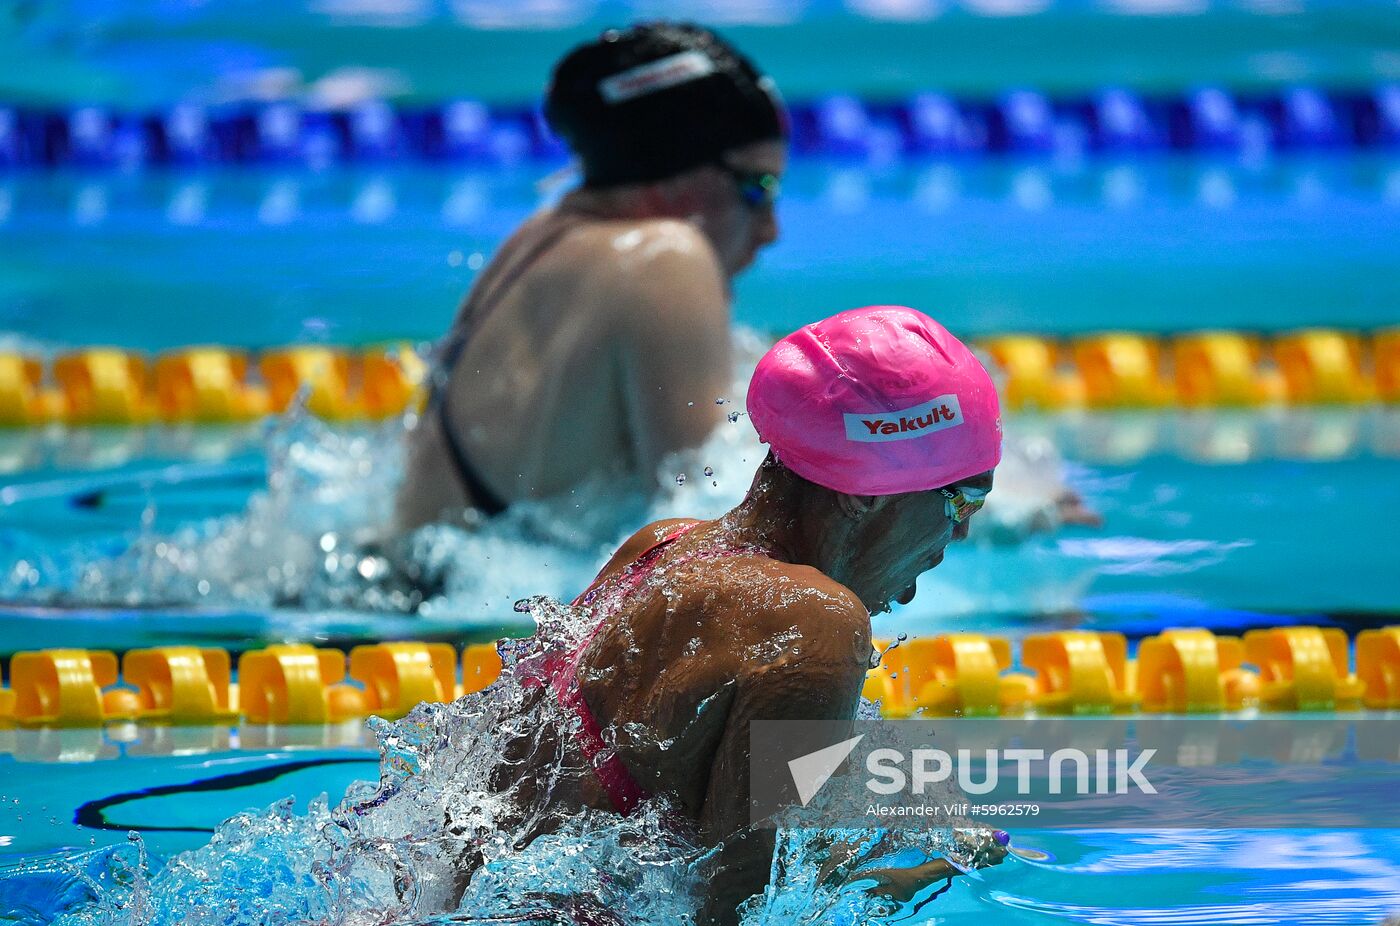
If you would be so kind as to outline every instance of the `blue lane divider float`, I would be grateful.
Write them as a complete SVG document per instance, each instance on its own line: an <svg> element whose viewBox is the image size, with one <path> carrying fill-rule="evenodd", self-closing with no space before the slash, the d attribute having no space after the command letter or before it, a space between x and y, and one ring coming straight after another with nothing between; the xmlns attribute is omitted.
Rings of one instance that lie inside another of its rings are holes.
<svg viewBox="0 0 1400 926"><path fill-rule="evenodd" d="M1046 155L1062 152L1228 151L1400 147L1400 85L1383 85L1367 91L1340 93L1299 85L1266 95L1240 96L1218 87L1201 88L1174 97L1145 97L1124 88L1107 88L1084 98L1054 99L1034 89L1013 89L992 100L964 100L930 91L896 103L869 102L845 94L793 105L793 146L798 155L881 160L905 156L1001 154ZM566 151L533 109L491 107L478 101L458 100L427 107L395 107L382 100L367 100L343 109L323 110L284 100L265 103L209 106L184 101L158 113L131 113L94 105L54 111L0 106L0 167L55 166L128 169L150 165L255 164L303 164L315 167L339 162L452 161L505 165L562 159Z"/></svg>

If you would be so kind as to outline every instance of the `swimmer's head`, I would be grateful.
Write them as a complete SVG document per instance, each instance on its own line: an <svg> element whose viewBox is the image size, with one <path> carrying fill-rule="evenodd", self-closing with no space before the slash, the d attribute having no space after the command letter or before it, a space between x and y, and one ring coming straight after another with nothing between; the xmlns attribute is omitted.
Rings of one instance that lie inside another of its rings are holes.
<svg viewBox="0 0 1400 926"><path fill-rule="evenodd" d="M893 602L908 603L914 598L918 576L942 563L946 547L967 537L970 524L981 504L964 500L985 498L994 483L991 469L933 491L872 495L841 493L817 484L791 471L771 450L756 475L750 497L777 496L788 511L778 519L802 539L802 555L799 560L847 586L872 614L888 610ZM955 505L944 491L965 503Z"/></svg>
<svg viewBox="0 0 1400 926"><path fill-rule="evenodd" d="M597 40L575 48L555 68L543 107L548 123L581 160L585 185L598 188L663 180L700 167L721 164L727 154L758 142L782 142L787 136L787 119L771 79L761 74L749 59L710 30L693 24L657 22L606 32Z"/></svg>
<svg viewBox="0 0 1400 926"><path fill-rule="evenodd" d="M845 312L803 328L778 342L759 362L749 389L748 412L761 439L772 447L769 469L779 468L822 490L804 494L834 536L841 536L836 578L850 586L873 612L912 598L917 575L940 564L946 545L966 537L970 520L991 488L993 469L1000 460L1002 435L999 404L992 379L969 349L933 320L911 308L876 306Z"/></svg>
<svg viewBox="0 0 1400 926"><path fill-rule="evenodd" d="M625 215L681 218L695 221L713 245L726 273L732 276L751 264L759 250L777 239L777 226L773 208L786 162L787 116L773 84L740 52L709 30L695 25L658 22L607 32L598 40L574 49L556 66L545 102L545 116L551 127L569 145L581 164L585 190L626 196Z"/></svg>

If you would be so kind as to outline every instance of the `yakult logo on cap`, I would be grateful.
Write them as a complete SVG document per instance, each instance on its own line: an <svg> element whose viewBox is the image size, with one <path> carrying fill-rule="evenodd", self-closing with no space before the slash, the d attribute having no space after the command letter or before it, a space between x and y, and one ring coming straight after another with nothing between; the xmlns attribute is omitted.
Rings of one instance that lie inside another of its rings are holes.
<svg viewBox="0 0 1400 926"><path fill-rule="evenodd" d="M956 394L945 394L919 405L899 411L867 413L844 413L847 440L863 442L881 442L911 439L961 425L964 420Z"/></svg>

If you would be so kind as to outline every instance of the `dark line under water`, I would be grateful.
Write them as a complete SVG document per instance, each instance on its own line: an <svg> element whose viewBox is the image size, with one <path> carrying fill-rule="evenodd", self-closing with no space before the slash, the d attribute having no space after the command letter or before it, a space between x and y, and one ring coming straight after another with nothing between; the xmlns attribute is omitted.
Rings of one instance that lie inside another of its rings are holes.
<svg viewBox="0 0 1400 926"><path fill-rule="evenodd" d="M106 818L105 810L138 799L187 793L234 790L242 787L268 783L288 774L311 768L342 764L371 762L377 765L378 759L341 758L306 760L262 767L251 770L209 777L183 783L146 788L116 794L84 803L75 810L73 821L76 825L99 830L134 830L140 832L190 832L213 833L214 828L113 823Z"/></svg>

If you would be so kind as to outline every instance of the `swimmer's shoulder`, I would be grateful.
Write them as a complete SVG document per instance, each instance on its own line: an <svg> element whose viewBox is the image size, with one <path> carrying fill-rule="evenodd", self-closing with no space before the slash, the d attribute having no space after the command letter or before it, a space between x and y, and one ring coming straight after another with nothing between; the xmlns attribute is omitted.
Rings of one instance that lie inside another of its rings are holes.
<svg viewBox="0 0 1400 926"><path fill-rule="evenodd" d="M639 220L590 222L580 227L571 237L571 264L594 285L605 288L615 295L619 307L653 305L683 292L687 301L710 296L722 302L727 300L727 289L723 267L709 239L691 222L669 218L652 218Z"/></svg>
<svg viewBox="0 0 1400 926"><path fill-rule="evenodd" d="M732 563L736 577L742 581L746 571L752 570L765 592L758 600L763 606L762 611L781 622L792 616L823 616L825 624L846 629L869 626L869 612L849 588L810 566L790 563L762 555L736 557Z"/></svg>
<svg viewBox="0 0 1400 926"><path fill-rule="evenodd" d="M643 264L692 260L702 262L718 262L710 241L695 224L681 219L657 217L635 219L590 221L579 226L572 235L575 245L611 254L629 257Z"/></svg>
<svg viewBox="0 0 1400 926"><path fill-rule="evenodd" d="M650 523L635 533L620 546L600 572L599 578L615 573L635 561L648 550L681 528L698 523L698 519L690 518L669 518Z"/></svg>
<svg viewBox="0 0 1400 926"><path fill-rule="evenodd" d="M734 625L736 643L756 643L795 631L801 635L803 650L812 656L859 666L863 674L870 654L870 619L869 612L851 590L812 567L784 562L761 554L744 554L725 558L721 583L696 602L697 606L727 612L737 618Z"/></svg>

